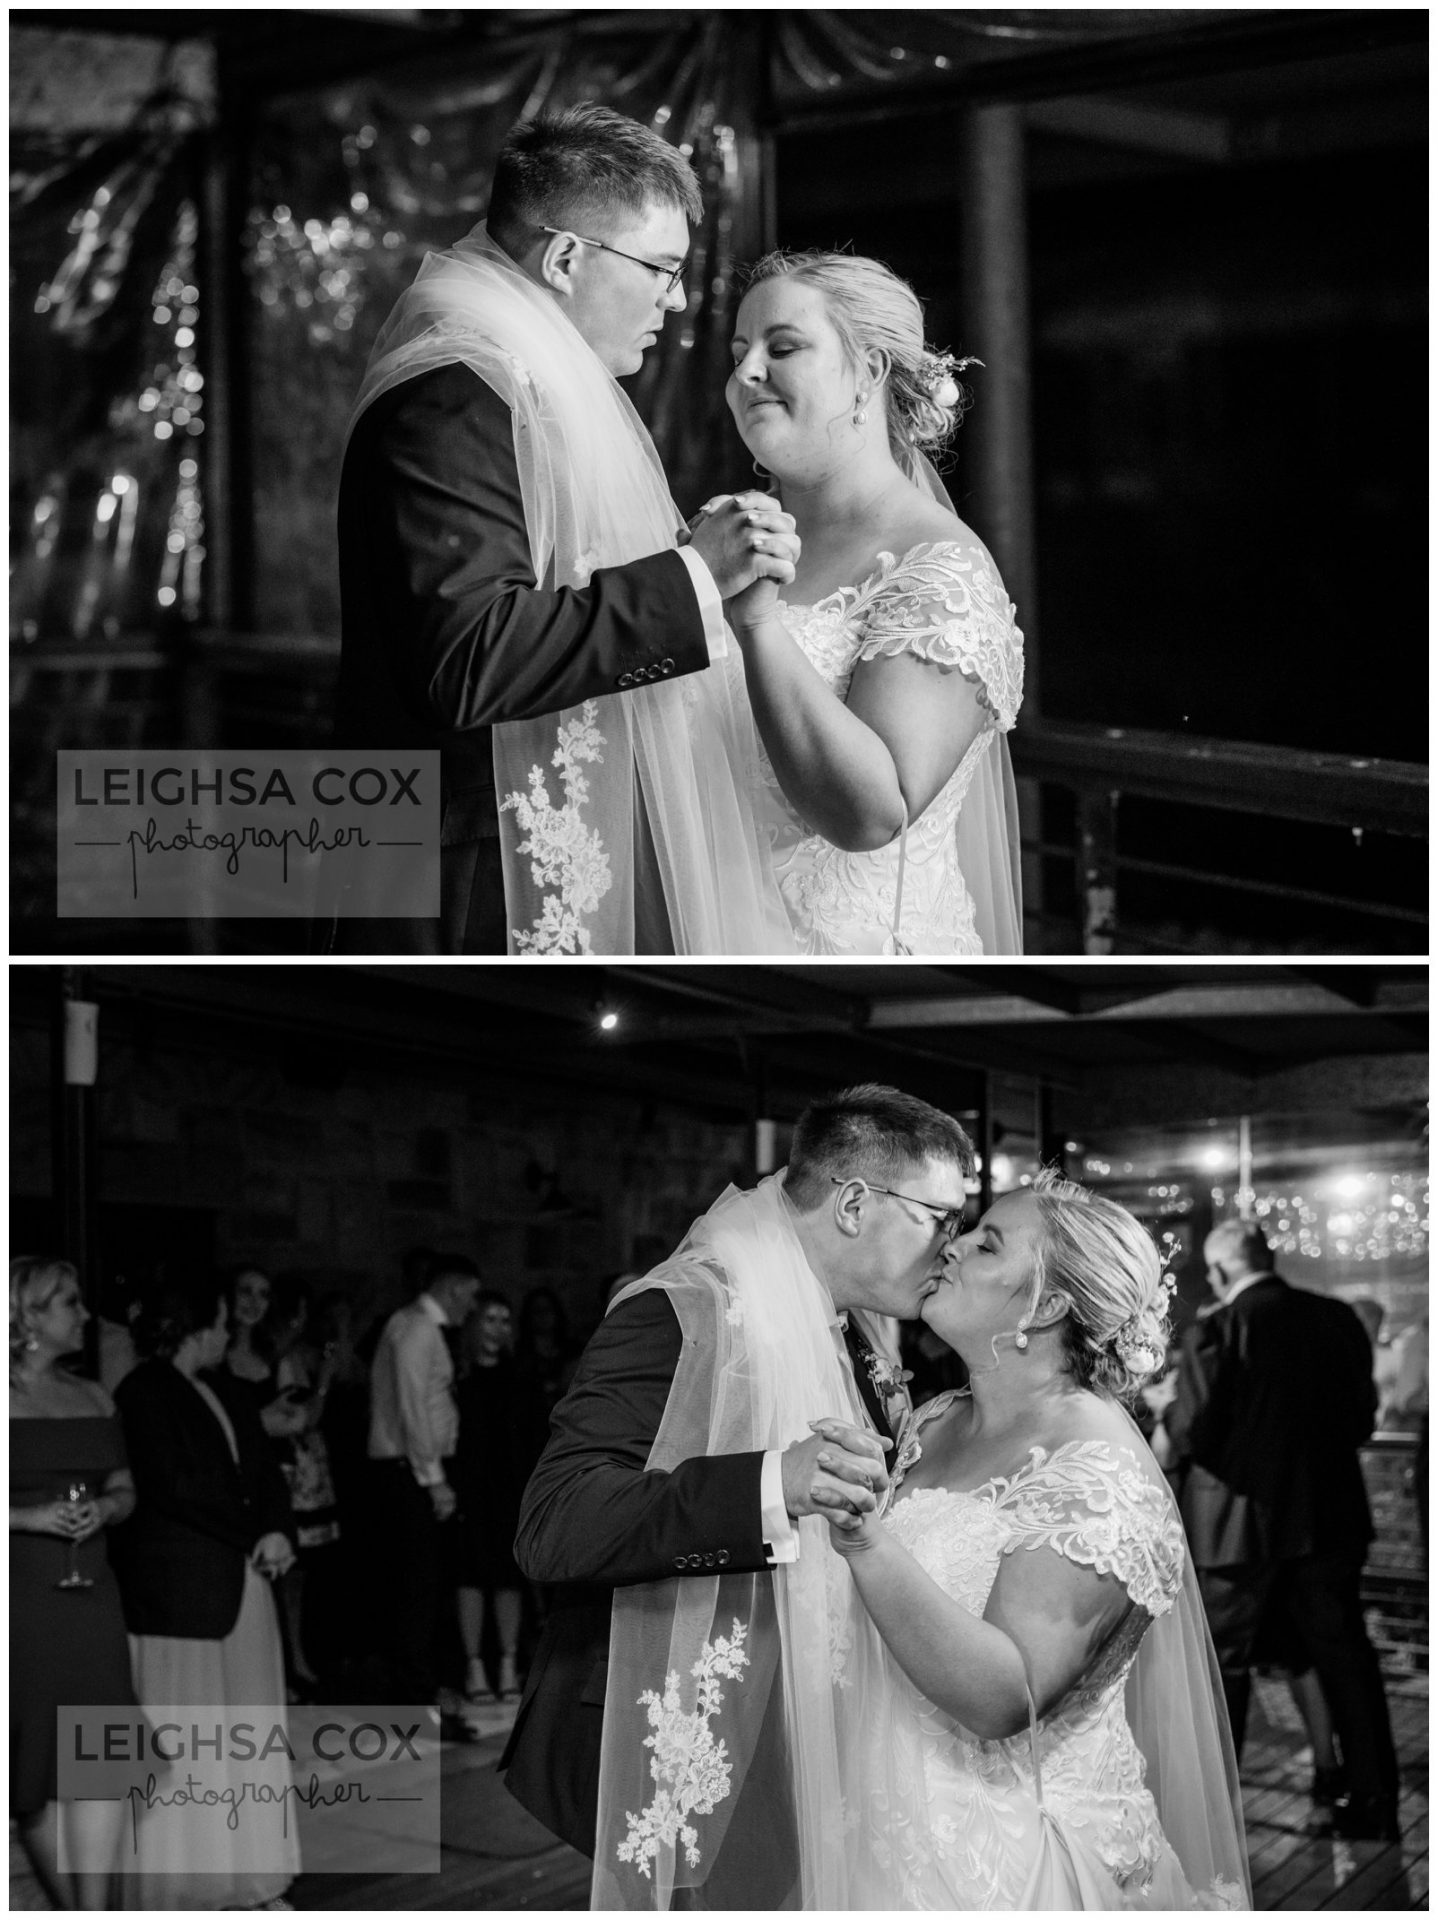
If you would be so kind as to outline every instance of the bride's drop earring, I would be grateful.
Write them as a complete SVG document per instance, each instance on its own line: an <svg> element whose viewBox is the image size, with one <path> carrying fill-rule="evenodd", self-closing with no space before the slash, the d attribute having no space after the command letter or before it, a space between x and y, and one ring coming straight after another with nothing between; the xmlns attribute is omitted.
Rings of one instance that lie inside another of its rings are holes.
<svg viewBox="0 0 1438 1920"><path fill-rule="evenodd" d="M1016 1347L1021 1351L1026 1350L1029 1343L1028 1335L1021 1324L1015 1334Z"/></svg>
<svg viewBox="0 0 1438 1920"><path fill-rule="evenodd" d="M856 396L856 409L853 415L853 423L856 427L864 425L867 420L866 404L868 397L868 390L862 390Z"/></svg>

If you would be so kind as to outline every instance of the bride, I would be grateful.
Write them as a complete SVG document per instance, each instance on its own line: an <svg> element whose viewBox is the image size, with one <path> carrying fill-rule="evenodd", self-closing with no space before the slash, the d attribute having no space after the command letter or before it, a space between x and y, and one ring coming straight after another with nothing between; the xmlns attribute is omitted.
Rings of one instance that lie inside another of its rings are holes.
<svg viewBox="0 0 1438 1920"><path fill-rule="evenodd" d="M922 1307L923 1320L967 1361L972 1387L923 1405L901 1431L893 1469L894 1496L882 1520L836 1510L830 1532L887 1651L877 1675L859 1670L842 1758L850 1906L868 1908L1237 1907L1251 1905L1233 1751L1176 1507L1151 1454L1119 1403L1163 1365L1167 1287L1150 1238L1127 1211L1069 1182L1042 1174L1032 1189L1003 1196L948 1252L941 1282ZM848 1430L835 1420L821 1426L836 1441Z"/></svg>
<svg viewBox="0 0 1438 1920"><path fill-rule="evenodd" d="M727 400L758 470L771 474L803 544L792 586L764 579L727 604L764 753L758 773L761 818L800 953L1013 953L1020 950L1016 811L1004 735L1014 724L1022 694L1022 637L993 560L977 536L955 516L922 449L939 447L955 428L962 403L953 360L925 346L921 305L910 287L879 261L837 253L771 254L757 264L737 316Z"/></svg>

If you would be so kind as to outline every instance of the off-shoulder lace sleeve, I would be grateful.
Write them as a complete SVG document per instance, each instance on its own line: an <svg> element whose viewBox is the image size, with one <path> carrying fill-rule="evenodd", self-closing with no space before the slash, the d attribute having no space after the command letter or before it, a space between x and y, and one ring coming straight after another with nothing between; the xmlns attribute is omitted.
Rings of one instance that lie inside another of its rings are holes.
<svg viewBox="0 0 1438 1920"><path fill-rule="evenodd" d="M854 610L861 620L862 637L857 657L859 661L911 652L942 667L956 668L977 687L980 700L1002 732L1014 726L1023 693L1022 634L1014 622L1015 611L990 556L978 542L943 542L917 547L899 558L882 553L878 572L865 584Z"/></svg>
<svg viewBox="0 0 1438 1920"><path fill-rule="evenodd" d="M1185 1548L1182 1526L1169 1495L1145 1473L1133 1452L1102 1442L1071 1442L1046 1456L1037 1446L1030 1451L1030 1464L1006 1481L996 1482L996 1504L1012 1530L1004 1551L1049 1546L1074 1562L1120 1579L1133 1601L1155 1617L1169 1611L1182 1580Z"/></svg>

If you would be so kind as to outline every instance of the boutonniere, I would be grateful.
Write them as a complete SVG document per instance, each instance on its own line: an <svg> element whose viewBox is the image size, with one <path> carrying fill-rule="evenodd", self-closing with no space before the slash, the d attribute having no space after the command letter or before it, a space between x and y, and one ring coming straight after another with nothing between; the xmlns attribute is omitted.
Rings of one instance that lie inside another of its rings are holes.
<svg viewBox="0 0 1438 1920"><path fill-rule="evenodd" d="M897 1433L900 1423L910 1410L910 1399L906 1385L913 1377L912 1371L905 1369L896 1361L891 1361L870 1347L866 1347L862 1355L864 1364L874 1390L884 1408L892 1429Z"/></svg>

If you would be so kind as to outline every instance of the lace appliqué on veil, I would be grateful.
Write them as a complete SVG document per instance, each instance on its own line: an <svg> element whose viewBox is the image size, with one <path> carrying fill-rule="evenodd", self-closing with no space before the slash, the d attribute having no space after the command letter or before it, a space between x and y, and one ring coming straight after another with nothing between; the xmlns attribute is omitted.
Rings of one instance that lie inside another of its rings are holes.
<svg viewBox="0 0 1438 1920"><path fill-rule="evenodd" d="M1182 1579L1185 1549L1182 1526L1164 1491L1152 1483L1132 1454L1101 1441L1069 1443L1047 1454L1039 1447L1031 1448L1028 1464L1010 1477L991 1482L993 1505L1004 1513L1013 1530L1005 1551L1049 1546L1074 1562L1119 1579L1135 1603L1153 1618L1169 1611Z"/></svg>
<svg viewBox="0 0 1438 1920"><path fill-rule="evenodd" d="M552 763L559 771L566 798L562 806L553 806L541 766L530 768L528 794L513 791L500 801L500 812L514 810L528 838L519 843L518 852L531 855L531 877L536 887L557 886L558 892L544 894L540 914L531 931L513 930L518 949L532 953L577 954L590 952L590 932L583 924L583 916L594 911L612 883L608 857L597 832L585 826L581 816L590 788L580 763L601 763L605 741L597 725L597 702L585 701L579 718L561 723Z"/></svg>
<svg viewBox="0 0 1438 1920"><path fill-rule="evenodd" d="M641 1876L651 1878L651 1865L662 1848L681 1842L688 1865L695 1869L701 1860L697 1831L688 1818L691 1814L708 1815L730 1792L731 1767L723 1740L716 1741L708 1723L720 1712L724 1696L718 1680L725 1677L740 1681L750 1658L743 1649L748 1630L736 1617L729 1636L705 1643L690 1673L698 1682L695 1710L686 1713L681 1706L679 1673L669 1673L662 1698L651 1689L638 1696L652 1730L643 1743L655 1754L649 1769L658 1791L640 1813L626 1812L627 1838L616 1848L619 1860L633 1864Z"/></svg>

